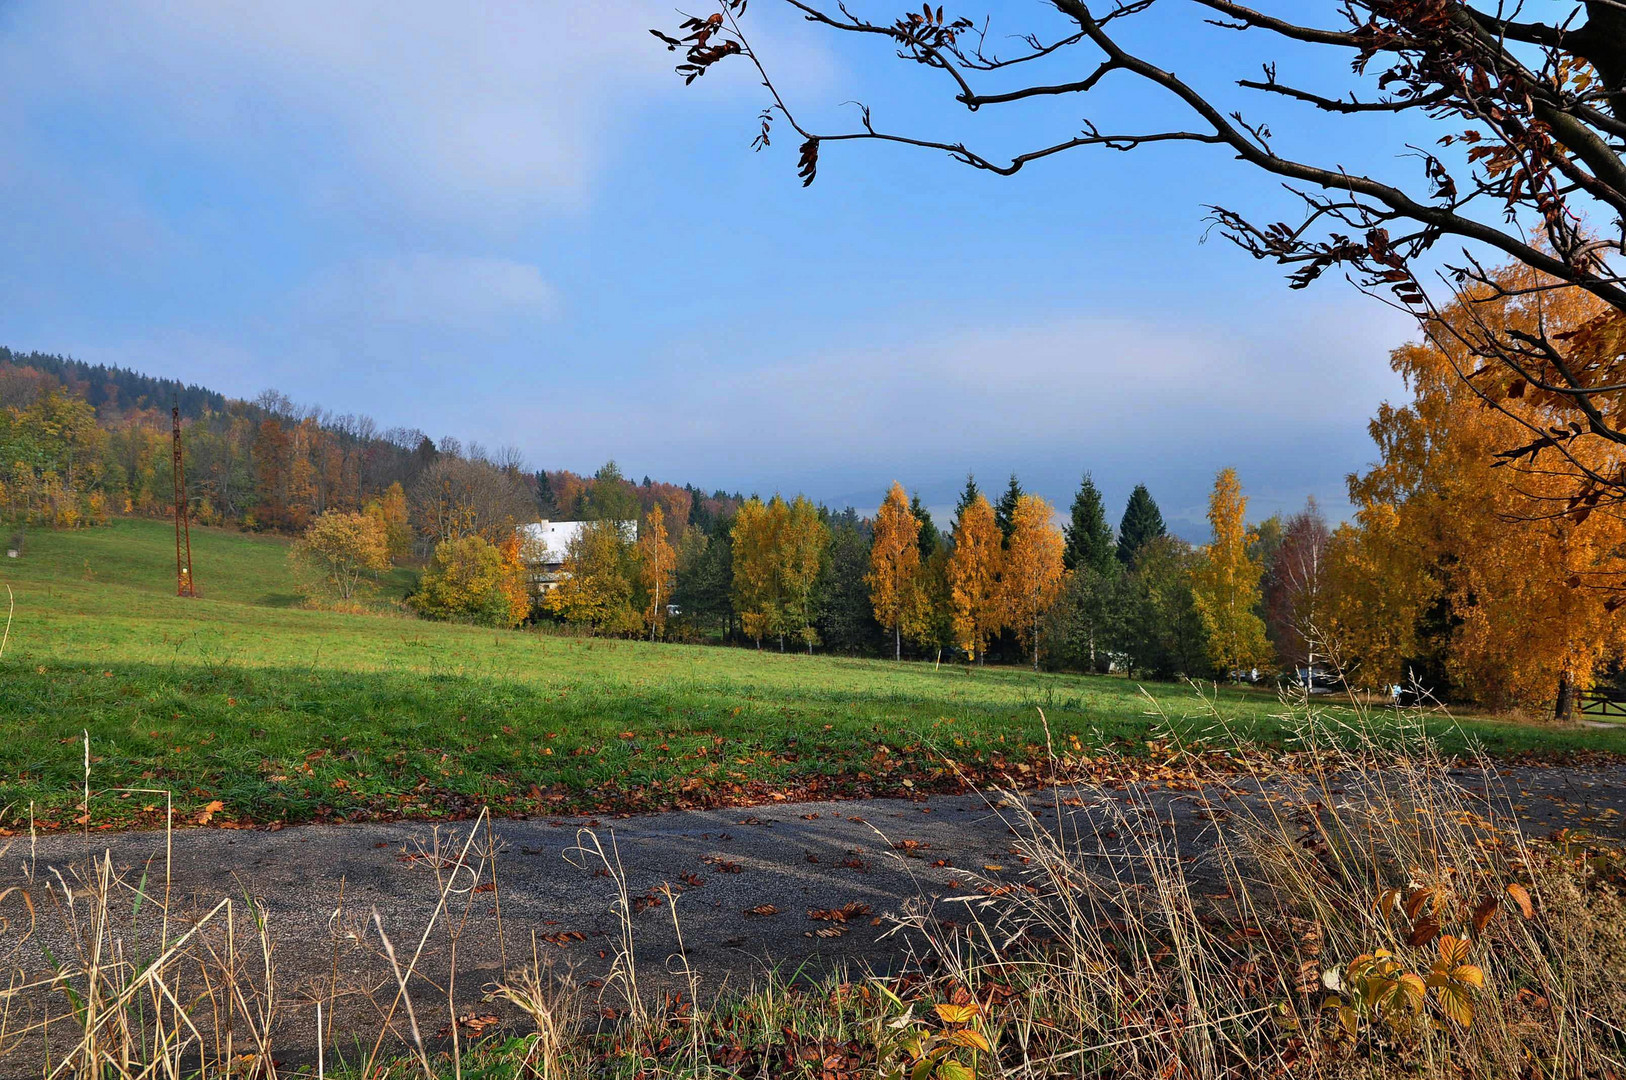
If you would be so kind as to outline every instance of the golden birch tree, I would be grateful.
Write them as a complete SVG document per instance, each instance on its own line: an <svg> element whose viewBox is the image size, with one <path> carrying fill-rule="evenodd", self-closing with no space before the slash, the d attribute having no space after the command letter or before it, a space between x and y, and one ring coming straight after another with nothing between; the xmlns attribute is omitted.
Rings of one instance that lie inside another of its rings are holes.
<svg viewBox="0 0 1626 1080"><path fill-rule="evenodd" d="M778 494L766 503L754 496L740 507L733 528L733 593L735 608L745 633L760 645L764 637L776 637L783 652L786 637L792 637L811 649L817 641L812 604L813 591L830 535L813 504L803 495L788 503Z"/></svg>
<svg viewBox="0 0 1626 1080"><path fill-rule="evenodd" d="M1256 537L1245 526L1246 499L1234 468L1223 468L1217 476L1211 496L1208 517L1214 538L1201 552L1201 559L1193 573L1192 588L1196 604L1207 630L1210 659L1222 674L1240 672L1269 661L1270 651L1263 621L1256 612L1261 600L1260 583L1264 567L1249 555L1248 547Z"/></svg>
<svg viewBox="0 0 1626 1080"><path fill-rule="evenodd" d="M917 637L924 613L919 544L920 523L911 511L908 498L901 484L893 483L877 514L871 550L871 569L866 578L877 623L894 635L895 660L901 660L901 642L904 636Z"/></svg>
<svg viewBox="0 0 1626 1080"><path fill-rule="evenodd" d="M804 496L799 495L788 505L779 500L783 510L783 524L778 531L779 543L775 559L782 607L784 633L801 642L810 654L819 637L814 624L813 593L830 539L829 532L813 503Z"/></svg>
<svg viewBox="0 0 1626 1080"><path fill-rule="evenodd" d="M782 603L777 591L774 557L778 544L779 515L757 496L753 496L738 509L731 532L732 552L732 595L735 610L740 619L743 632L754 641L760 649L763 638L780 634L782 626ZM782 507L782 501L776 496L772 501Z"/></svg>
<svg viewBox="0 0 1626 1080"><path fill-rule="evenodd" d="M1033 667L1038 670L1041 632L1045 617L1062 589L1066 574L1064 563L1065 538L1053 522L1054 510L1047 501L1037 495L1025 494L1017 498L1012 515L1012 530L1006 546L1001 590L1006 623L1014 629L1023 646L1031 652Z"/></svg>
<svg viewBox="0 0 1626 1080"><path fill-rule="evenodd" d="M947 576L955 637L974 662L983 660L988 640L1004 628L1000 580L1004 561L1003 537L987 498L979 493L962 511L953 529L953 551L949 559Z"/></svg>
<svg viewBox="0 0 1626 1080"><path fill-rule="evenodd" d="M668 541L663 510L657 502L650 510L638 541L639 569L640 580L646 592L647 602L645 618L650 628L650 638L653 642L665 626L666 605L670 602L675 582L677 553Z"/></svg>

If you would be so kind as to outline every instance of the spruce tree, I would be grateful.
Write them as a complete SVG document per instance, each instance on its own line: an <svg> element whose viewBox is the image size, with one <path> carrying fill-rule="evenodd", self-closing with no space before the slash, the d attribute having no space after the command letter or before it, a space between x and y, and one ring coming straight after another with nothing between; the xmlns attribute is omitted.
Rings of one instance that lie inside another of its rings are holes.
<svg viewBox="0 0 1626 1080"><path fill-rule="evenodd" d="M981 493L973 475L968 474L966 484L956 505L955 520L956 525L961 519L967 508L973 504Z"/></svg>
<svg viewBox="0 0 1626 1080"><path fill-rule="evenodd" d="M1014 527L1014 518L1019 501L1025 493L1015 473L1012 473L1007 489L995 508L995 520L1004 538L1008 543Z"/></svg>
<svg viewBox="0 0 1626 1080"><path fill-rule="evenodd" d="M545 519L551 518L557 514L558 509L554 492L546 470L538 470L535 475L536 501L540 515Z"/></svg>
<svg viewBox="0 0 1626 1080"><path fill-rule="evenodd" d="M1066 537L1063 562L1070 571L1086 566L1104 575L1113 570L1115 554L1112 530L1106 518L1102 498L1089 472L1085 472L1071 507L1071 520L1064 530Z"/></svg>
<svg viewBox="0 0 1626 1080"><path fill-rule="evenodd" d="M1129 499L1120 525L1117 549L1117 559L1126 566L1131 565L1139 551L1148 541L1166 534L1166 528L1160 512L1144 484L1135 487Z"/></svg>
<svg viewBox="0 0 1626 1080"><path fill-rule="evenodd" d="M911 497L910 511L919 523L918 542L922 564L935 552L941 541L941 535L929 512L921 502L918 493Z"/></svg>

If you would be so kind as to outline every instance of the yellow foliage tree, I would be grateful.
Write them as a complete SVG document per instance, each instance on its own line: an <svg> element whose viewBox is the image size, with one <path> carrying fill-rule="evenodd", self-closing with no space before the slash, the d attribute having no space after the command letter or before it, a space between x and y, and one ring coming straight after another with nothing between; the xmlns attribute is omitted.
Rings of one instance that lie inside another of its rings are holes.
<svg viewBox="0 0 1626 1080"><path fill-rule="evenodd" d="M308 596L328 596L347 603L353 600L370 578L388 571L390 567L385 531L379 520L372 515L329 511L316 518L290 550L289 559Z"/></svg>
<svg viewBox="0 0 1626 1080"><path fill-rule="evenodd" d="M82 397L53 389L25 408L0 408L0 486L0 513L18 516L24 520L65 527L84 525L88 509L88 497L103 475L108 437L97 423L95 411Z"/></svg>
<svg viewBox="0 0 1626 1080"><path fill-rule="evenodd" d="M732 596L735 609L740 618L743 632L760 646L763 639L780 633L782 624L781 602L777 592L774 552L778 542L777 533L779 514L770 510L770 506L754 495L739 507L732 529ZM776 495L773 503L783 505Z"/></svg>
<svg viewBox="0 0 1626 1080"><path fill-rule="evenodd" d="M818 640L814 621L813 598L814 590L830 540L829 531L812 502L799 494L786 509L784 526L780 533L781 543L778 553L778 566L788 634L803 643L810 654Z"/></svg>
<svg viewBox="0 0 1626 1080"><path fill-rule="evenodd" d="M675 582L677 555L668 538L663 510L658 503L651 508L638 541L639 574L646 596L645 620L649 627L652 642L664 629L666 616L666 605L670 602Z"/></svg>
<svg viewBox="0 0 1626 1080"><path fill-rule="evenodd" d="M514 626L524 618L525 609L516 603L516 596L524 590L523 574L498 546L476 534L440 542L408 603L424 617L504 627Z"/></svg>
<svg viewBox="0 0 1626 1080"><path fill-rule="evenodd" d="M1407 662L1419 654L1417 626L1421 603L1438 591L1418 548L1402 534L1400 513L1393 504L1379 502L1360 507L1353 522L1335 529L1327 545L1322 624L1310 629L1307 635L1353 683L1370 686L1408 682Z"/></svg>
<svg viewBox="0 0 1626 1080"><path fill-rule="evenodd" d="M366 512L377 520L384 531L389 558L402 558L410 553L413 533L410 525L407 497L401 484L397 480L382 495L367 504Z"/></svg>
<svg viewBox="0 0 1626 1080"><path fill-rule="evenodd" d="M1012 515L1012 531L1006 546L1002 579L1002 596L1007 624L1014 628L1021 643L1030 650L1035 671L1039 665L1041 628L1050 609L1064 585L1066 573L1064 563L1065 538L1054 522L1054 510L1048 502L1036 495L1024 494L1018 499Z"/></svg>
<svg viewBox="0 0 1626 1080"><path fill-rule="evenodd" d="M975 662L983 659L988 640L1004 628L1001 581L1004 560L1003 537L987 498L980 494L963 510L953 529L953 550L948 563L947 574L955 638Z"/></svg>
<svg viewBox="0 0 1626 1080"><path fill-rule="evenodd" d="M1249 555L1249 545L1257 538L1245 526L1246 501L1234 468L1224 468L1218 474L1211 494L1208 516L1213 536L1211 543L1202 549L1200 562L1193 572L1192 587L1194 598L1207 630L1209 655L1215 667L1223 674L1245 671L1269 661L1271 653L1262 619L1257 612L1261 599L1260 582L1264 567Z"/></svg>
<svg viewBox="0 0 1626 1080"><path fill-rule="evenodd" d="M906 635L913 639L919 636L926 617L924 592L922 588L919 543L920 524L911 511L908 497L901 484L894 483L877 514L871 548L871 568L866 577L875 616L880 625L894 634L895 660L901 660L901 641Z"/></svg>
<svg viewBox="0 0 1626 1080"><path fill-rule="evenodd" d="M585 625L600 633L627 634L641 632L642 616L633 607L635 573L633 547L616 520L586 522L569 543L561 569L561 581L543 597L543 606L568 621Z"/></svg>
<svg viewBox="0 0 1626 1080"><path fill-rule="evenodd" d="M816 643L811 604L812 592L830 536L812 503L801 495L789 503L777 494L766 503L754 496L740 507L733 528L733 599L745 633L759 644L766 637L777 637L782 652L786 636L800 640L810 649Z"/></svg>
<svg viewBox="0 0 1626 1080"><path fill-rule="evenodd" d="M1506 373L1492 392L1506 412L1483 407L1479 382L1462 380L1479 366L1466 344L1488 327L1497 333L1558 335L1594 324L1599 303L1577 289L1559 289L1524 267L1499 272L1500 298L1484 290L1471 305L1448 308L1429 328L1428 341L1394 351L1390 365L1407 380L1413 399L1403 407L1383 406L1369 427L1382 455L1378 466L1349 483L1360 533L1344 545L1365 558L1365 572L1381 581L1398 577L1407 591L1384 603L1369 598L1375 587L1342 572L1334 610L1341 616L1342 645L1381 677L1403 680L1406 655L1418 649L1417 627L1428 621L1447 674L1463 694L1486 705L1551 708L1561 719L1572 714L1576 690L1587 688L1600 664L1626 647L1626 626L1615 610L1626 588L1626 522L1609 510L1594 511L1573 471L1520 461L1499 469L1497 454L1558 423L1564 403ZM1620 449L1593 439L1571 444L1577 468L1609 477L1626 465ZM1411 639L1396 643L1361 617L1363 601L1410 629Z"/></svg>
<svg viewBox="0 0 1626 1080"><path fill-rule="evenodd" d="M517 625L529 616L532 604L526 550L528 546L516 529L508 535L498 547L501 557L502 571L500 581L500 589L507 602L509 615L513 625Z"/></svg>

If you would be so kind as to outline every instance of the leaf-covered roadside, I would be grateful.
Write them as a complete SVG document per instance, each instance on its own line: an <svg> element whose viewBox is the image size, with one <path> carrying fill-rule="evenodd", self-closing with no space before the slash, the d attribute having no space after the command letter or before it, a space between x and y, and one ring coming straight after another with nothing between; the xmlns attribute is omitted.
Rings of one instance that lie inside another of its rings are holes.
<svg viewBox="0 0 1626 1080"><path fill-rule="evenodd" d="M461 1019L460 1075L498 1078L816 1077L820 1080L977 1080L984 1077L1140 1077L1281 1075L1372 1077L1493 1075L1504 1051L1547 1052L1553 1075L1573 1075L1552 1052L1554 996L1578 988L1521 984L1493 1003L1485 963L1504 962L1527 933L1546 934L1543 921L1576 917L1594 897L1606 903L1626 884L1626 864L1617 850L1569 833L1530 849L1531 864L1511 863L1530 885L1511 879L1497 895L1478 874L1458 883L1472 905L1438 887L1350 892L1349 915L1374 917L1368 932L1408 934L1438 918L1455 931L1351 957L1334 955L1338 935L1316 919L1251 911L1230 891L1196 899L1189 912L1208 944L1212 966L1191 984L1180 975L1187 947L1125 912L1096 911L1091 936L1102 948L1080 955L1075 939L1031 925L996 948L981 938L979 925L938 917L908 924L931 943L919 967L894 976L776 980L699 1004L681 991L667 991L656 1006L638 1013L592 1001L573 1039L545 1046L518 1020L476 1011ZM1082 1021L1055 972L1086 971L1107 987L1115 1015ZM385 1077L420 1075L418 1062L400 1062ZM1019 886L1027 895L1044 892L1042 873ZM1338 859L1325 848L1308 856L1331 865ZM1011 892L984 888L994 906ZM1531 892L1553 897L1544 911ZM1560 899L1565 882L1581 898ZM961 967L951 955L976 956ZM839 913L809 911L816 921Z"/></svg>

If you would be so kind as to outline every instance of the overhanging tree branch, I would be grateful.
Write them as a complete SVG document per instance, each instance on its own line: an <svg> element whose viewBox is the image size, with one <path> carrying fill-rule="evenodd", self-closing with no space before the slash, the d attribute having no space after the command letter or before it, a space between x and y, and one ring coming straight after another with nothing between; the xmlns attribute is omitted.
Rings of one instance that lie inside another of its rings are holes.
<svg viewBox="0 0 1626 1080"><path fill-rule="evenodd" d="M845 1L783 0L808 21L833 33L883 37L896 44L898 58L946 72L954 84L952 103L971 110L1043 99L1087 100L1109 75L1137 81L1170 96L1195 122L1121 135L1097 116L1033 148L999 156L956 139L879 129L865 105L853 130L817 131L799 121L740 28L746 0L722 0L718 14L686 20L678 36L658 34L671 48L687 50L680 72L688 81L733 55L748 58L774 101L763 117L762 146L777 115L801 135L800 176L812 183L825 143L871 141L941 152L973 168L1008 176L1033 163L1092 145L1125 151L1166 143L1222 146L1245 165L1285 181L1304 205L1297 222L1257 223L1238 210L1212 208L1213 225L1250 254L1289 267L1292 286L1301 289L1336 267L1367 292L1383 291L1427 324L1438 318L1435 275L1419 272L1441 240L1450 238L1470 248L1442 280L1455 301L1483 297L1491 281L1472 250L1487 250L1537 272L1536 289L1578 289L1600 302L1606 314L1582 333L1525 342L1484 325L1469 335L1484 378L1462 373L1488 405L1521 415L1533 437L1504 454L1532 466L1550 452L1565 460L1580 495L1626 505L1626 469L1573 451L1589 439L1626 455L1626 287L1626 1L1562 0L1552 21L1527 21L1497 0L1324 0L1306 17L1304 0L1280 1L1292 18L1228 0L1165 0L1158 7L1188 9L1195 26L1262 34L1322 51L1326 72L1348 72L1348 92L1328 93L1283 83L1270 63L1263 79L1240 78L1234 85L1257 101L1306 106L1336 116L1408 114L1438 128L1438 149L1403 148L1422 165L1418 184L1278 150L1270 128L1127 45L1118 28L1152 9L1152 0L1048 0L1069 25L1062 32L1021 32L1024 51L1006 60L985 53L989 25L929 5L887 21L856 16ZM987 87L977 85L1019 65L1058 66L1062 77ZM1532 420L1528 401L1507 397L1512 387L1538 396L1542 407Z"/></svg>

